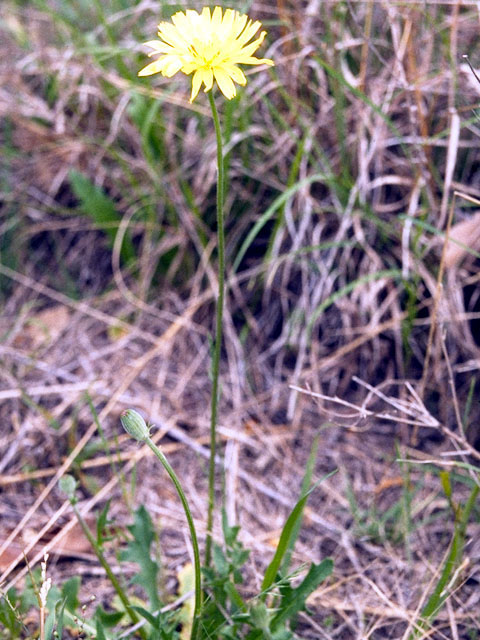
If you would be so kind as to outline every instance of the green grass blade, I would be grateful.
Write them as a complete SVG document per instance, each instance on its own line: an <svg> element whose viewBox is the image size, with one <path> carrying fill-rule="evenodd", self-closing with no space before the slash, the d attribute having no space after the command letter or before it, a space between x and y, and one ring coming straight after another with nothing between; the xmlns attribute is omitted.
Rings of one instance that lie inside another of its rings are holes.
<svg viewBox="0 0 480 640"><path fill-rule="evenodd" d="M313 473L319 445L319 434L314 439L309 457L306 466L301 488L301 495L305 495L311 485ZM287 574L290 564L292 554L301 529L303 514L303 510L294 526L290 537L289 542L281 567L281 572L284 576Z"/></svg>
<svg viewBox="0 0 480 640"><path fill-rule="evenodd" d="M297 523L302 517L304 508L310 495L318 485L337 471L333 471L322 478L311 487L298 501L287 519L281 534L279 542L274 556L270 564L267 568L261 587L263 594L265 600L267 590L272 586L276 579L277 574L283 559L290 547L290 543L296 530Z"/></svg>
<svg viewBox="0 0 480 640"><path fill-rule="evenodd" d="M297 192L304 187L314 182L327 179L324 173L317 173L297 183L293 186L286 190L279 196L274 201L257 221L247 236L238 252L233 265L233 271L236 272L246 252L258 234L271 217Z"/></svg>
<svg viewBox="0 0 480 640"><path fill-rule="evenodd" d="M304 136L299 143L292 163L287 182L287 189L288 189L295 185L299 172L301 163L304 157L305 147L308 135L310 135L310 132L306 132ZM275 221L274 227L268 242L268 246L265 257L265 262L269 262L272 257L272 254L276 238L285 221L285 209L286 201L280 209L277 217Z"/></svg>
<svg viewBox="0 0 480 640"><path fill-rule="evenodd" d="M401 270L397 269L386 269L388 270L383 270L363 276L350 283L349 283L331 295L318 306L311 315L307 328L308 333L310 334L316 321L323 312L332 304L337 300L353 291L358 286L364 284L373 280L377 280L383 278L400 278L402 274Z"/></svg>
<svg viewBox="0 0 480 640"><path fill-rule="evenodd" d="M409 636L409 640L413 640L419 636L424 637L424 633L436 617L452 591L449 587L449 583L453 576L462 559L465 539L466 529L471 513L476 501L480 490L479 486L475 484L465 505L461 512L460 520L456 524L450 550L444 563L442 571L434 590L422 611L419 622L415 626L415 632Z"/></svg>

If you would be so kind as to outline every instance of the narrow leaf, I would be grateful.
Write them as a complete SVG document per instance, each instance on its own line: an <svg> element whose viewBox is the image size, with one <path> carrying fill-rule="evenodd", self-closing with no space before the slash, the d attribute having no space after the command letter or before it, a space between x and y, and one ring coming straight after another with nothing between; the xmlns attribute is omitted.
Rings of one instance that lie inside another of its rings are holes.
<svg viewBox="0 0 480 640"><path fill-rule="evenodd" d="M313 473L319 445L319 436L317 435L314 440L306 466L301 488L301 494L303 495L308 491L308 487L311 485ZM296 523L293 528L286 553L281 568L281 572L284 576L287 572L290 565L291 556L301 529L303 517L303 508Z"/></svg>
<svg viewBox="0 0 480 640"><path fill-rule="evenodd" d="M274 582L283 558L289 548L290 542L296 529L296 524L302 516L304 508L310 495L317 486L327 478L337 472L333 471L322 478L316 483L299 499L289 516L285 524L281 534L277 549L271 563L267 568L262 584L262 591L266 592L271 587ZM266 598L266 593L264 593L263 598Z"/></svg>

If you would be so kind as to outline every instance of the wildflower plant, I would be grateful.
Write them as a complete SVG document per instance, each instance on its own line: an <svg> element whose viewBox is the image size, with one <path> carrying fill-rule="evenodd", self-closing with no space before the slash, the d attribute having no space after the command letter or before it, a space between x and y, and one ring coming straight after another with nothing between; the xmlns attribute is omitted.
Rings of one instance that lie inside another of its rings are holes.
<svg viewBox="0 0 480 640"><path fill-rule="evenodd" d="M215 82L224 97L230 100L236 95L235 83L244 86L247 80L238 64L257 65L274 65L272 60L252 56L265 39L266 32L262 31L256 38L262 24L232 9L223 10L217 6L212 10L205 8L199 13L193 10L174 14L171 22L161 22L158 28L158 40L145 43L158 58L140 70L138 76L148 76L158 73L170 78L180 71L187 75L193 74L190 102L196 99L202 86L208 95L215 128L217 148L217 192L218 290L214 347L212 362L212 377L207 528L203 574L205 583L201 585L195 529L184 494L170 466L161 452L150 439L149 428L138 413L130 409L122 413L121 421L126 431L134 438L149 445L167 470L181 498L189 523L195 557L196 595L190 638L240 637L240 633L249 627L248 637L294 638L285 625L288 620L295 621L296 616L305 606L306 598L332 571L332 561L328 558L318 565L312 565L302 583L295 589L291 588L288 572L289 559L297 536L305 504L313 488L308 489L311 479L310 471L306 474L304 492L287 520L274 557L266 571L260 596L249 603L245 602L235 585L242 583L240 568L248 557L248 553L237 539L238 527L229 527L224 512L222 521L226 552L212 542L212 532L215 502L215 471L217 415L219 396L219 368L222 339L225 275L224 203L225 179L221 125L213 93ZM200 595L203 590L209 595L204 602ZM313 456L309 467L313 468Z"/></svg>
<svg viewBox="0 0 480 640"><path fill-rule="evenodd" d="M255 65L274 65L272 60L252 56L264 40L266 32L262 30L258 37L252 41L262 25L259 21L252 21L247 16L232 9L226 9L224 13L218 5L212 11L207 6L199 13L194 10L174 13L171 22L161 22L158 27L158 39L144 43L153 50L149 55L161 54L159 58L139 71L139 77L159 73L170 78L180 71L187 75L193 74L190 103L196 98L202 85L209 98L216 133L217 151L217 193L218 275L218 293L214 350L212 365L209 480L205 565L209 566L212 552L212 531L214 511L216 437L217 410L219 397L219 369L222 335L225 277L224 199L225 183L222 136L219 117L212 91L214 80L226 99L232 99L236 94L235 83L245 86L247 79L238 64Z"/></svg>

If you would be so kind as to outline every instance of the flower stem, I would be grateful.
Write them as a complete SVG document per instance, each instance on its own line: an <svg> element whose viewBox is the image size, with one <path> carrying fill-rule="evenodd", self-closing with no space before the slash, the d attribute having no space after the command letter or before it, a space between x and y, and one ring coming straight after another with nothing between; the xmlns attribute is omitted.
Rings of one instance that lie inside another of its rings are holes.
<svg viewBox="0 0 480 640"><path fill-rule="evenodd" d="M212 365L211 421L210 422L210 452L208 482L208 498L207 531L205 555L205 566L210 567L212 548L212 536L215 500L215 473L217 412L219 396L219 370L222 339L225 275L224 203L224 194L225 184L222 135L218 113L212 91L208 93L215 128L217 148L217 191L216 195L217 215L218 263L218 297L216 311L216 328L214 350Z"/></svg>
<svg viewBox="0 0 480 640"><path fill-rule="evenodd" d="M175 473L164 454L155 444L149 436L144 440L166 470L175 487L184 509L190 532L192 543L194 559L195 589L195 600L191 634L190 636L191 640L197 640L200 622L202 603L201 573L200 556L196 530L188 503L185 494Z"/></svg>

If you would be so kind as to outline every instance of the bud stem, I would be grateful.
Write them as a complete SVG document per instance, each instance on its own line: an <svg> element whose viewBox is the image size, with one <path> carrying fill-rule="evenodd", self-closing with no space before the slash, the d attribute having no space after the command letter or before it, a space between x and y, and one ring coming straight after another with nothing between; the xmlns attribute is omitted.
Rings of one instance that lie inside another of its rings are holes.
<svg viewBox="0 0 480 640"><path fill-rule="evenodd" d="M185 494L175 473L164 454L155 444L150 437L146 437L145 442L153 452L167 472L175 487L184 509L190 532L192 543L194 559L195 587L195 601L192 626L191 635L191 640L196 640L198 633L202 604L201 572L200 555L196 531L193 519Z"/></svg>

